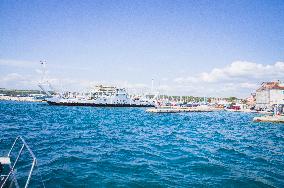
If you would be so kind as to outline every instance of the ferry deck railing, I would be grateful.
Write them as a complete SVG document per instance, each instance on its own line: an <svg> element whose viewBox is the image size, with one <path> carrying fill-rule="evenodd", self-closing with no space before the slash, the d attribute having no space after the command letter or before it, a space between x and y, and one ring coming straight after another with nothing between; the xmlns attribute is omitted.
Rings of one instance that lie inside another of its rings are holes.
<svg viewBox="0 0 284 188"><path fill-rule="evenodd" d="M19 150L16 158L13 164L11 163L7 164L9 165L9 173L6 175L1 175L0 182L0 188L3 188L7 186L8 182L10 183L10 186L8 187L11 187L12 183L15 183L15 187L18 188L19 188L19 185L16 176L16 170L15 168L21 155L25 148L26 149L27 149L32 159L32 164L30 169L28 175L27 179L24 185L24 188L27 188L29 185L31 178L33 172L36 164L36 158L34 154L23 138L20 136L18 136L15 140L7 156L7 157L10 161L12 151L14 151L15 145L19 143L22 143L21 149ZM11 176L11 180L9 182L9 179Z"/></svg>

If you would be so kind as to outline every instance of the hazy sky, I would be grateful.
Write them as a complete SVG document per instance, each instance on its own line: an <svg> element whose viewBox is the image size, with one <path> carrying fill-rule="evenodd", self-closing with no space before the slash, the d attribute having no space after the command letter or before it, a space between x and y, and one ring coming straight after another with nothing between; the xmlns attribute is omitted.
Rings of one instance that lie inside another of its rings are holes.
<svg viewBox="0 0 284 188"><path fill-rule="evenodd" d="M87 0L78 1L64 0L56 1L48 0L26 1L0 0L0 87L15 88L37 88L36 84L40 77L40 60L47 60L48 77L55 86L59 88L77 90L88 87L93 84L102 83L117 85L139 90L150 87L152 77L155 81L155 87L164 93L183 95L220 96L248 96L263 81L275 80L279 79L284 81L284 1L271 0L219 1L162 0L128 1Z"/></svg>

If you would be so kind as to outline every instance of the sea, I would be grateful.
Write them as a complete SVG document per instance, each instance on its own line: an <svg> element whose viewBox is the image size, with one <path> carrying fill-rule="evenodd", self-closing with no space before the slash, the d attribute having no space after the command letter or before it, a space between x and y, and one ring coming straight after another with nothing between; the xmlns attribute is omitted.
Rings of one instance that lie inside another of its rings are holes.
<svg viewBox="0 0 284 188"><path fill-rule="evenodd" d="M220 111L216 112L204 112L157 114L147 113L145 108L75 107L53 106L43 103L0 101L0 156L7 155L12 144L17 136L22 136L33 152L37 160L29 186L34 187L184 187L247 187L251 188L264 187L284 187L284 124L264 123L255 123L251 120L258 114ZM16 177L21 185L25 184L32 160L31 155L26 151L20 156L21 160L15 168ZM16 157L21 146L19 141L10 155Z"/></svg>

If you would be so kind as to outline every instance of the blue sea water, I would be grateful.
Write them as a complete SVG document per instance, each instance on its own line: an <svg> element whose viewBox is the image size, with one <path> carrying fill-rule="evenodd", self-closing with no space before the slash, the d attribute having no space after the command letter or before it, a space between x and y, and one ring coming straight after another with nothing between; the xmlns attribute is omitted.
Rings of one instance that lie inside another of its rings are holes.
<svg viewBox="0 0 284 188"><path fill-rule="evenodd" d="M215 112L200 113L156 114L145 113L145 108L107 108L50 106L44 103L32 103L0 101L0 154L6 154L16 136L22 135L35 154L38 160L38 168L32 180L32 187L40 186L39 181L39 171L41 172L45 187L284 187L284 124L260 123L253 123L252 118L256 115L247 113ZM23 176L18 177L23 180Z"/></svg>

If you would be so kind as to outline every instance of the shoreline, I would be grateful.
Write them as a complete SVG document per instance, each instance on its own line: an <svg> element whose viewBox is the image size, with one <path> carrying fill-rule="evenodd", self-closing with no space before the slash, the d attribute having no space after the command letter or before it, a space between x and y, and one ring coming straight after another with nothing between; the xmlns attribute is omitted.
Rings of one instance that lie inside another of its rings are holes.
<svg viewBox="0 0 284 188"><path fill-rule="evenodd" d="M26 102L44 102L44 101L39 99L35 99L32 97L20 97L4 96L0 96L0 101L11 101Z"/></svg>

